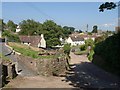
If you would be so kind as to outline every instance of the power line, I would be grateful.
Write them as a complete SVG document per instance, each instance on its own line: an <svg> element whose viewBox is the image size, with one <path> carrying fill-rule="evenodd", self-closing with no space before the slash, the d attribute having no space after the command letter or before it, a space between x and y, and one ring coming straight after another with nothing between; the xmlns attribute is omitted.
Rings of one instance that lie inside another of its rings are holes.
<svg viewBox="0 0 120 90"><path fill-rule="evenodd" d="M26 5L28 5L29 6L37 11L38 11L38 13L42 14L47 17L53 20L54 21L56 21L62 24L64 24L62 22L57 20L46 13L41 10L41 9L30 3Z"/></svg>

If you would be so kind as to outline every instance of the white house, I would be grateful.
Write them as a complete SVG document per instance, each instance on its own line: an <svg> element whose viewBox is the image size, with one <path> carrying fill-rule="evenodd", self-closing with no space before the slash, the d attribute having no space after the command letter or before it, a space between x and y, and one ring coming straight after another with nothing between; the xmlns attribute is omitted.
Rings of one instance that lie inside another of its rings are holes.
<svg viewBox="0 0 120 90"><path fill-rule="evenodd" d="M44 35L42 33L41 36L19 36L21 43L31 46L36 47L38 47L41 48L39 47L46 48L46 42L44 38Z"/></svg>
<svg viewBox="0 0 120 90"><path fill-rule="evenodd" d="M21 30L19 24L16 29L16 33L20 32Z"/></svg>
<svg viewBox="0 0 120 90"><path fill-rule="evenodd" d="M72 47L73 46L81 45L85 44L84 38L79 36L69 36L67 40L66 38L66 43L70 43Z"/></svg>

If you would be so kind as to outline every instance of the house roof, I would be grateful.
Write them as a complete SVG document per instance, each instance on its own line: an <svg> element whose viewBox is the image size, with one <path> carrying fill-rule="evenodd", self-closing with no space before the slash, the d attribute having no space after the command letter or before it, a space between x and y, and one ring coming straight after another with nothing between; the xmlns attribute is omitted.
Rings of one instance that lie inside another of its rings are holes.
<svg viewBox="0 0 120 90"><path fill-rule="evenodd" d="M39 42L40 44L41 38L40 36L19 36L21 42L27 43L31 43L31 46L37 46L38 44Z"/></svg>
<svg viewBox="0 0 120 90"><path fill-rule="evenodd" d="M84 41L84 38L79 36L71 36L72 41Z"/></svg>

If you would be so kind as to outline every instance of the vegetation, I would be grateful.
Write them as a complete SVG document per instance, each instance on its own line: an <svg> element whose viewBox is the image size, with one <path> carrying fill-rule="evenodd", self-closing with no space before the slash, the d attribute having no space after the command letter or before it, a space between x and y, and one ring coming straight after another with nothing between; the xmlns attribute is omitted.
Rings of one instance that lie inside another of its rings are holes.
<svg viewBox="0 0 120 90"><path fill-rule="evenodd" d="M2 58L2 61L6 61L10 62L11 60L3 55L4 54L0 53L0 58Z"/></svg>
<svg viewBox="0 0 120 90"><path fill-rule="evenodd" d="M71 45L69 44L65 44L63 48L65 54L69 56L71 48Z"/></svg>
<svg viewBox="0 0 120 90"><path fill-rule="evenodd" d="M119 55L120 51L120 34L116 34L114 35L109 37L104 41L97 43L95 49L94 48L95 54L99 55L103 58L104 62L104 63L101 64L103 65L99 65L99 63L97 63L97 60L93 62L95 63L95 64L107 70L108 71L112 72L118 75L120 75L120 70L119 72L120 66L120 59Z"/></svg>
<svg viewBox="0 0 120 90"><path fill-rule="evenodd" d="M10 20L8 21L6 27L7 25L8 30L15 32L17 27L17 25L12 21Z"/></svg>
<svg viewBox="0 0 120 90"><path fill-rule="evenodd" d="M108 10L114 9L118 6L120 6L113 2L106 2L102 4L101 4L99 8L100 13L101 12L104 12L105 9Z"/></svg>
<svg viewBox="0 0 120 90"><path fill-rule="evenodd" d="M41 52L33 50L30 48L28 46L16 43L9 43L9 44L13 49L14 47L14 50L26 56L28 56L34 58L53 58L53 56L51 55L45 56L37 55ZM21 46L21 47L20 48L20 46Z"/></svg>
<svg viewBox="0 0 120 90"><path fill-rule="evenodd" d="M88 50L83 50L85 51L78 51L74 53L77 55L81 55L89 53L88 52Z"/></svg>
<svg viewBox="0 0 120 90"><path fill-rule="evenodd" d="M20 40L18 36L19 35L14 34L7 30L6 30L4 31L3 31L2 35L3 37L7 37L7 40L10 42L20 42Z"/></svg>
<svg viewBox="0 0 120 90"><path fill-rule="evenodd" d="M61 27L61 26L56 24L55 22L51 20L47 20L42 24L33 20L27 19L29 20L24 20L19 24L21 28L21 32L20 30L19 35L37 35L44 34L45 39L47 43L47 47L51 47L50 48L53 46L59 45L61 44L59 38L62 37L62 38L69 37L67 36L73 32L75 28L71 27L66 27L68 26Z"/></svg>
<svg viewBox="0 0 120 90"><path fill-rule="evenodd" d="M91 62L93 60L94 50L92 50L94 49L90 50L90 52L88 56L88 58Z"/></svg>
<svg viewBox="0 0 120 90"><path fill-rule="evenodd" d="M93 33L97 33L98 31L98 26L97 25L93 26L92 34Z"/></svg>

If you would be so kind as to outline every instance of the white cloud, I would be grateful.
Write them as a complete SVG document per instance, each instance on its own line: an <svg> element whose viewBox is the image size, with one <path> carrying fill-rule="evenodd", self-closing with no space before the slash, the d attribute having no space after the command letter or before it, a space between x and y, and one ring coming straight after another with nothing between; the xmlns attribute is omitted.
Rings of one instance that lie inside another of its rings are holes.
<svg viewBox="0 0 120 90"><path fill-rule="evenodd" d="M116 25L111 23L107 23L100 26L108 27Z"/></svg>

